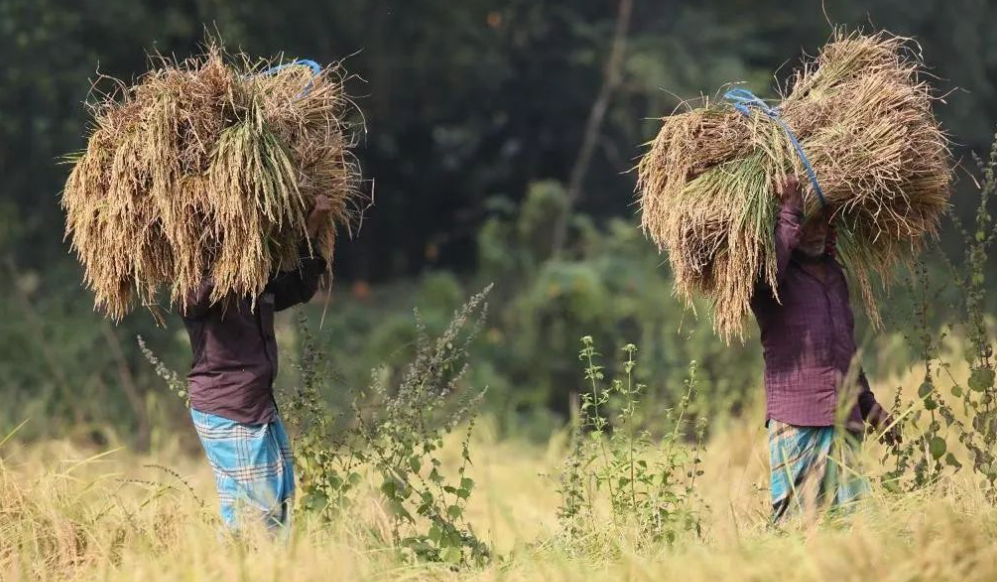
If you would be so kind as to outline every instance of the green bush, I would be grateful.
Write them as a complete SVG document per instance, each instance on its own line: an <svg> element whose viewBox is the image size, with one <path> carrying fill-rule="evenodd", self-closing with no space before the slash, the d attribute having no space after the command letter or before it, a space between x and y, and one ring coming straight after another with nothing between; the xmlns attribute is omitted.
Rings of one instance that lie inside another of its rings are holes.
<svg viewBox="0 0 997 582"><path fill-rule="evenodd" d="M661 542L672 543L685 533L701 534L700 500L696 492L696 480L702 476L701 455L706 425L705 418L693 419L692 407L697 396L696 362L690 364L682 395L675 407L667 409L662 417L649 417L643 399L648 387L636 378L637 347L629 343L621 349L621 374L609 382L592 337L584 336L579 354L588 388L581 396L572 433L572 447L559 478L558 491L562 500L558 512L569 547L587 541L629 537L639 549ZM607 525L597 509L602 500L608 501L612 523Z"/></svg>
<svg viewBox="0 0 997 582"><path fill-rule="evenodd" d="M466 386L469 349L484 319L486 289L457 310L443 332L434 340L420 321L416 327L414 355L398 379L381 367L372 370L370 383L365 388L351 390L352 402L347 410L330 411L320 396L337 382L327 375L327 359L304 321L300 318L301 360L301 388L283 395L282 415L296 433L295 455L302 507L332 520L352 508L361 484L372 480L379 484L378 494L384 499L392 521L391 542L410 557L458 565L481 564L490 559L490 551L464 518L464 511L475 485L468 471L471 461L470 438L483 392ZM446 436L455 432L460 422L467 425L462 443L461 463L454 476L447 477L440 458Z"/></svg>
<svg viewBox="0 0 997 582"><path fill-rule="evenodd" d="M885 458L893 466L884 478L887 488L896 491L922 488L964 468L952 449L956 439L968 454L970 469L980 479L979 486L991 500L997 500L997 388L995 381L997 361L994 356L995 337L986 307L991 304L986 281L988 252L997 240L997 226L990 207L992 198L997 192L997 139L997 135L987 160L977 159L979 170L979 201L973 226L968 228L953 214L956 230L962 234L963 258L952 262L936 247L929 251L949 267L942 278L933 278L923 259L918 262L908 287L914 308L907 336L925 371L916 402L902 403L899 396L893 408L907 436L906 443L894 445ZM971 371L965 381L952 375L952 357L941 348L945 337L954 334L965 342L966 348L962 356ZM951 390L946 394L939 389L938 381L942 376L952 382ZM942 326L935 324L940 305L945 310ZM954 406L962 406L962 418L957 416Z"/></svg>

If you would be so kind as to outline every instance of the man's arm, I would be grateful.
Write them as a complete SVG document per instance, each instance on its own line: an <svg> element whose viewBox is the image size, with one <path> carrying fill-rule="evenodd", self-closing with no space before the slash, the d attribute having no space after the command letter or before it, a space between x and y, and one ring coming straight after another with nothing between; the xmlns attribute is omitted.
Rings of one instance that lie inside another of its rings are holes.
<svg viewBox="0 0 997 582"><path fill-rule="evenodd" d="M777 219L774 237L774 243L776 259L776 284L781 285L786 273L793 252L799 244L803 214L802 194L799 187L798 179L794 176L787 176L786 180L777 186L777 193L780 199L780 207ZM763 289L770 292L768 282L763 279L759 283L759 290Z"/></svg>
<svg viewBox="0 0 997 582"><path fill-rule="evenodd" d="M204 274L197 288L188 293L181 308L181 315L186 318L195 319L204 317L208 312L211 306L210 298L214 290L214 282L212 277L208 274Z"/></svg>
<svg viewBox="0 0 997 582"><path fill-rule="evenodd" d="M785 276L792 253L797 247L799 243L802 218L802 210L798 207L784 201L781 206L777 222L775 237L775 246L777 270L776 281L780 285Z"/></svg>
<svg viewBox="0 0 997 582"><path fill-rule="evenodd" d="M292 273L279 273L267 284L267 290L274 294L275 310L279 311L309 301L317 291L320 279L325 271L327 261L318 253L312 254L307 243L303 241L298 248L300 267ZM333 209L331 202L327 196L321 195L315 197L313 206L306 220L306 230L309 238L315 239L320 229Z"/></svg>
<svg viewBox="0 0 997 582"><path fill-rule="evenodd" d="M890 414L880 405L871 389L864 370L860 369L858 378L859 388L858 405L863 420L875 430L884 431L883 440L889 444L900 443L901 438L899 427L895 425L894 421Z"/></svg>
<svg viewBox="0 0 997 582"><path fill-rule="evenodd" d="M871 390L871 388L864 370L860 368L857 381L859 388L858 402L863 419L868 421L871 416L875 414L877 410L882 410L877 401L874 394Z"/></svg>
<svg viewBox="0 0 997 582"><path fill-rule="evenodd" d="M274 294L275 311L280 311L291 307L295 305L308 302L317 292L320 280L326 269L326 260L317 253L310 255L306 244L302 244L299 249L300 267L295 271L287 273L280 273L268 283L266 290Z"/></svg>

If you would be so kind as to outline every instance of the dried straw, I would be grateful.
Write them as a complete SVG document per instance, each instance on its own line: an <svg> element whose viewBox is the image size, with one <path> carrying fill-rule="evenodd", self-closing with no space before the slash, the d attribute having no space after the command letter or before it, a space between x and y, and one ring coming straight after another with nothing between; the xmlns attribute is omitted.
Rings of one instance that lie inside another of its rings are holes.
<svg viewBox="0 0 997 582"><path fill-rule="evenodd" d="M308 67L291 66L269 75L260 75L271 63L225 54L218 44L211 42L203 55L179 63L163 57L131 88L118 81L118 90L90 105L94 121L86 151L76 158L61 200L67 214L66 234L85 269L85 284L95 292L95 305L118 320L139 304L154 307L160 290L167 290L170 306L180 306L206 273L215 281L214 301L230 294L257 297L275 271L297 267L299 242L305 240L331 262L337 225L348 225L359 212L359 169L350 151L354 133L347 118L354 106L342 89L346 74L339 65L326 68L314 80ZM334 210L314 241L307 238L305 217L319 193L330 198Z"/></svg>
<svg viewBox="0 0 997 582"><path fill-rule="evenodd" d="M879 322L871 286L875 274L887 284L889 271L912 257L926 236L935 234L947 205L952 174L948 139L932 113L933 95L921 77L922 63L906 39L883 34L867 35L838 32L816 57L796 72L779 106L781 117L801 142L834 215L840 234L841 254L874 322ZM714 329L725 339L741 336L757 281L775 282L773 235L778 204L772 185L790 173L805 176L801 161L780 126L757 111L748 118L728 104L707 102L700 108L663 118L661 130L638 166L638 183L643 229L668 256L674 274L676 293L691 304L693 296L704 295L714 303ZM807 213L817 210L818 200L810 182L804 178Z"/></svg>

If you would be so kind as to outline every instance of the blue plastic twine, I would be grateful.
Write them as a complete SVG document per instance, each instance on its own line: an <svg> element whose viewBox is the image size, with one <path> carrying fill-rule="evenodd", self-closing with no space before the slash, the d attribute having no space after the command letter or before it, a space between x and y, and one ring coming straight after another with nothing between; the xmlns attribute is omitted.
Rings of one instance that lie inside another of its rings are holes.
<svg viewBox="0 0 997 582"><path fill-rule="evenodd" d="M728 90L724 95L724 99L732 103L735 108L747 117L751 117L751 109L756 109L780 125L784 130L787 136L799 155L822 206L827 206L827 201L819 185L814 171L801 145L791 130L781 118L779 110L768 105L749 90L741 88Z"/></svg>
<svg viewBox="0 0 997 582"><path fill-rule="evenodd" d="M314 80L321 74L321 66L315 61L308 59L297 59L290 62L272 67L260 73L261 75L270 76L290 67L295 66L307 66L312 70L313 74L307 85L295 98L303 97L310 91L314 84Z"/></svg>

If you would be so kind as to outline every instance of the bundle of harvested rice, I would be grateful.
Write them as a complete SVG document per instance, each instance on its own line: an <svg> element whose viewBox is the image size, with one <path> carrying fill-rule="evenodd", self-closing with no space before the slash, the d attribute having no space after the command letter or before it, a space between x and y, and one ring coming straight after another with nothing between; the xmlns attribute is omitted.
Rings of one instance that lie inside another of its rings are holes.
<svg viewBox="0 0 997 582"><path fill-rule="evenodd" d="M771 108L759 101L744 103L743 94L727 93L734 101L707 102L700 108L663 118L663 126L637 168L643 229L669 257L677 294L690 303L695 295L704 295L714 303L714 328L725 340L742 335L755 285L761 279L775 288L774 226L779 206L772 187L791 172L801 177L808 216L826 203L833 213L844 263L860 291L872 320L879 322L870 280L875 273L886 283L891 269L909 260L927 235L935 233L947 204L952 173L948 140L932 112L933 92L921 78L922 63L907 39L886 35L845 34L839 30L818 55L796 72L777 107Z"/></svg>
<svg viewBox="0 0 997 582"><path fill-rule="evenodd" d="M85 269L85 284L94 291L96 308L119 320L138 303L154 309L160 289L168 291L170 306L180 305L206 274L214 278L214 301L231 294L256 297L274 273L295 268L299 261L298 247L303 242L331 262L337 224L348 226L357 211L359 170L350 151L355 135L347 118L353 106L343 90L345 74L339 64L323 69L309 61L295 61L271 68L269 62L251 61L244 55L229 56L215 43L209 43L203 55L180 62L157 56L156 67L130 88L116 80L117 90L90 105L93 123L86 150L76 157L61 200L68 217L66 233ZM334 208L314 240L307 236L306 217L317 195L327 195Z"/></svg>

